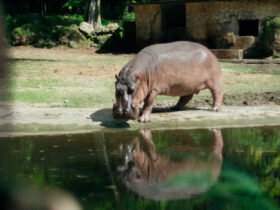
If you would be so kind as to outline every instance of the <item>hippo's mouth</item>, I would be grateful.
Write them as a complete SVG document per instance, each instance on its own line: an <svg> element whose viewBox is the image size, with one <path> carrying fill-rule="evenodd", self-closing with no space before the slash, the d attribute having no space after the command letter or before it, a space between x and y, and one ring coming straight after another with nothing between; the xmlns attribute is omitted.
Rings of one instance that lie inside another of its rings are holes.
<svg viewBox="0 0 280 210"><path fill-rule="evenodd" d="M135 119L135 113L134 109L132 105L132 95L128 94L127 93L123 99L120 99L116 101L118 102L113 105L113 117L116 119Z"/></svg>
<svg viewBox="0 0 280 210"><path fill-rule="evenodd" d="M114 104L113 107L113 117L116 119L128 119L126 120L130 119L130 109L129 109L125 111L120 111L119 106L118 108L117 104Z"/></svg>

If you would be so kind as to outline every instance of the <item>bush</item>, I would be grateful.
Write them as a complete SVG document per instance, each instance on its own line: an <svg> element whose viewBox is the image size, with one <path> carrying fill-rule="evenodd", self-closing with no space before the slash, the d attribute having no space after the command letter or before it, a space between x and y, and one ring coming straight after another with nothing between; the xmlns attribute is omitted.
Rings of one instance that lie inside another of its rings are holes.
<svg viewBox="0 0 280 210"><path fill-rule="evenodd" d="M124 21L135 21L135 13L133 12L127 12L124 16Z"/></svg>
<svg viewBox="0 0 280 210"><path fill-rule="evenodd" d="M63 44L69 45L69 43L86 41L86 38L79 32L77 25L84 21L82 16L78 15L69 16L53 15L47 16L43 16L36 14L30 15L20 15L12 17L7 15L6 20L8 32L8 40L11 45L33 45L37 47L52 47Z"/></svg>
<svg viewBox="0 0 280 210"><path fill-rule="evenodd" d="M72 24L74 24L78 25L82 22L84 21L83 16L79 15L49 15L43 16L39 14L30 14L28 15L19 15L13 16L7 15L5 18L6 23L8 28L8 30L17 27L21 26L28 23L31 24L42 24L51 26L54 25L59 25L68 26Z"/></svg>
<svg viewBox="0 0 280 210"><path fill-rule="evenodd" d="M52 15L44 16L37 14L33 14L29 15L5 16L8 30L8 40L10 44L14 46L21 45L31 45L37 47L51 48L59 45L63 45L75 48L78 47L82 47L95 46L100 47L106 44L104 48L112 48L112 44L120 45L120 41L124 36L124 31L122 25L120 26L106 19L103 19L103 25L98 31L97 29L91 34L84 33L79 27L84 20L82 16L78 15L67 16L57 15ZM135 13L128 13L125 20L133 20L135 17Z"/></svg>
<svg viewBox="0 0 280 210"><path fill-rule="evenodd" d="M44 22L45 25L51 26L58 25L67 26L74 25L72 24L78 25L84 21L84 20L83 16L79 15L70 15L72 16L67 15L61 16L63 15L55 15L51 16L43 16L42 18Z"/></svg>
<svg viewBox="0 0 280 210"><path fill-rule="evenodd" d="M274 44L276 35L280 36L280 17L274 17L276 18L268 19L264 22L263 31L262 40L264 44L265 49L271 52L275 50L273 48Z"/></svg>
<svg viewBox="0 0 280 210"><path fill-rule="evenodd" d="M36 38L39 34L41 30L38 28L41 28L37 25L31 24L25 24L20 27L16 27L13 31L12 29L10 43L13 45L27 45L32 44L35 42Z"/></svg>
<svg viewBox="0 0 280 210"><path fill-rule="evenodd" d="M65 45L69 45L70 42L78 42L86 41L86 39L82 33L79 30L77 26L78 25L70 25L72 26L67 26L57 27L56 31L54 34L54 39L58 41L59 44Z"/></svg>

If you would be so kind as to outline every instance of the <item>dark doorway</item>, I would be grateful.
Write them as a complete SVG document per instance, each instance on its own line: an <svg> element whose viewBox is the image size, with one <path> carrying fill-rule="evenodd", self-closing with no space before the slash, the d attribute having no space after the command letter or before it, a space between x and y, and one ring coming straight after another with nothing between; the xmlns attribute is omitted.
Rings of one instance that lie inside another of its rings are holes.
<svg viewBox="0 0 280 210"><path fill-rule="evenodd" d="M256 38L259 34L259 21L257 20L239 20L239 35L242 36L256 36Z"/></svg>
<svg viewBox="0 0 280 210"><path fill-rule="evenodd" d="M163 41L170 42L170 41L185 40L186 38L186 13L185 4L162 4L161 7L162 19L162 23Z"/></svg>

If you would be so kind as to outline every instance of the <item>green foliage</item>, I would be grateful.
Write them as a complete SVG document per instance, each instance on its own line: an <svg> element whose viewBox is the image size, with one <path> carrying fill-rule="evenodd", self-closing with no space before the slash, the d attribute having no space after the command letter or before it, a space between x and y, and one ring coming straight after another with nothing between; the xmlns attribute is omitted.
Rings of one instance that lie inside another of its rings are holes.
<svg viewBox="0 0 280 210"><path fill-rule="evenodd" d="M55 28L57 29L53 30L54 32L53 36L54 40L57 40L58 44L66 45L70 44L71 40L72 42L76 42L78 43L82 41L85 41L86 39L81 33L76 25L72 25L74 26L60 26Z"/></svg>
<svg viewBox="0 0 280 210"><path fill-rule="evenodd" d="M87 0L69 0L62 6L65 8L66 8L71 11L72 10L78 9L79 8L84 5L84 4L88 2Z"/></svg>
<svg viewBox="0 0 280 210"><path fill-rule="evenodd" d="M264 44L264 47L270 50L271 50L273 41L274 41L274 36L275 34L280 35L280 17L274 17L276 18L272 18L268 19L264 22L263 29L262 39Z"/></svg>
<svg viewBox="0 0 280 210"><path fill-rule="evenodd" d="M20 15L12 16L8 15L5 17L6 23L8 30L17 27L19 27L25 24L35 24L40 25L38 24L43 24L47 26L61 25L66 26L73 24L77 25L84 21L84 19L82 15L74 14L76 15L48 15L44 16L37 14L30 14L28 15Z"/></svg>
<svg viewBox="0 0 280 210"><path fill-rule="evenodd" d="M55 25L59 25L68 26L72 24L79 25L82 21L83 23L84 19L83 16L78 14L73 14L75 15L56 15L42 16L42 18L45 24L51 26Z"/></svg>
<svg viewBox="0 0 280 210"><path fill-rule="evenodd" d="M40 32L40 27L37 25L27 24L25 24L20 27L16 27L11 33L11 40L10 40L12 45L32 44L35 41L36 37L37 36L38 36L36 32Z"/></svg>
<svg viewBox="0 0 280 210"><path fill-rule="evenodd" d="M279 173L279 168L280 158L279 154L280 146L280 131L276 128L250 129L248 128L246 129L239 129L235 131L228 129L224 130L223 134L224 138L229 140L225 142L226 151L224 151L227 157L228 155L232 157L233 162L240 164L240 167L252 175L256 176L260 184L263 191L267 193L272 197L279 197L280 193L280 180L278 175Z"/></svg>
<svg viewBox="0 0 280 210"><path fill-rule="evenodd" d="M105 26L113 22L111 20L102 18L102 20L101 21L103 26Z"/></svg>
<svg viewBox="0 0 280 210"><path fill-rule="evenodd" d="M279 172L280 156L278 156L272 160L270 164L267 165L265 173L266 177L262 178L261 180L261 184L263 189L268 192L271 197L279 197L280 195L280 179L276 174L280 173Z"/></svg>
<svg viewBox="0 0 280 210"><path fill-rule="evenodd" d="M135 19L135 13L133 12L127 12L124 16L124 20L127 21L134 21Z"/></svg>
<svg viewBox="0 0 280 210"><path fill-rule="evenodd" d="M12 45L32 45L38 47L52 47L64 43L57 35L61 34L62 26L69 26L73 24L78 25L84 21L85 15L87 12L88 0L66 0L64 4L61 7L60 14L68 13L74 15L47 15L33 14L13 15L15 16L8 15L5 17L8 34L8 42ZM113 1L109 0L101 0L101 7L102 25L107 25L112 22L117 22L121 25L123 21L131 21L135 20L135 14L132 7L127 6L137 1L133 0L117 0ZM118 38L123 38L125 32L121 26L117 32ZM88 37L92 41L96 41L98 45L102 46L103 42L92 38L93 37ZM74 35L70 35L67 37L77 37ZM85 38L81 37L82 41ZM49 9L47 12L51 12ZM65 44L69 46L69 43Z"/></svg>
<svg viewBox="0 0 280 210"><path fill-rule="evenodd" d="M122 0L113 0L115 1L107 0L101 0L101 13L102 19L114 20L118 20L122 19L124 12L126 4L126 1Z"/></svg>
<svg viewBox="0 0 280 210"><path fill-rule="evenodd" d="M85 37L80 33L76 25L78 25L84 21L82 15L77 15L67 16L57 15L43 16L36 14L29 15L6 16L6 19L8 31L8 40L11 45L33 45L37 47L52 47L61 44L67 44L71 41L79 42L80 41L85 41Z"/></svg>

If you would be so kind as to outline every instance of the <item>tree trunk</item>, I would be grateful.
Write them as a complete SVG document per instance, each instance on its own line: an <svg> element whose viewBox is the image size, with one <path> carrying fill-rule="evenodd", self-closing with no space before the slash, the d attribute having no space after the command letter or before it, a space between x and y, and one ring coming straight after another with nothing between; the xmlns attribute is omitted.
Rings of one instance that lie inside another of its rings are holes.
<svg viewBox="0 0 280 210"><path fill-rule="evenodd" d="M101 0L97 0L97 4L96 7L97 5L96 10L96 27L100 27L101 25Z"/></svg>
<svg viewBox="0 0 280 210"><path fill-rule="evenodd" d="M88 23L89 23L94 26L95 26L96 20L95 16L96 12L96 0L90 0L89 4L88 13Z"/></svg>
<svg viewBox="0 0 280 210"><path fill-rule="evenodd" d="M101 0L90 0L88 10L88 23L90 23L95 28L101 26Z"/></svg>
<svg viewBox="0 0 280 210"><path fill-rule="evenodd" d="M46 14L47 6L46 0L41 0L41 13L42 15Z"/></svg>

